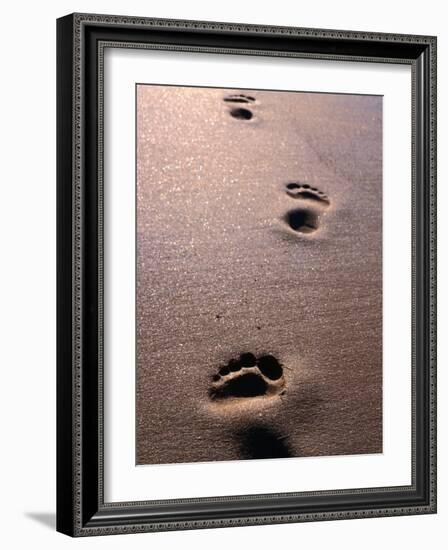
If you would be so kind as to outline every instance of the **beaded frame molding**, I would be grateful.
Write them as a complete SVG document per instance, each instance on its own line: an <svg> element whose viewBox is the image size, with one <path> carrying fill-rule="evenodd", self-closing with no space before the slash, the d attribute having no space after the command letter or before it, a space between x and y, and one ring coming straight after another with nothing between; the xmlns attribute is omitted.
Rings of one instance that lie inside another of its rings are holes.
<svg viewBox="0 0 448 550"><path fill-rule="evenodd" d="M57 449L57 530L70 536L81 536L341 519L436 513L436 37L283 27L86 14L73 14L57 20L57 202L58 252ZM105 47L136 48L355 61L408 64L412 70L412 331L412 484L408 486L311 492L251 495L154 501L148 489L148 501L111 503L104 502L103 477L103 93L103 56Z"/></svg>

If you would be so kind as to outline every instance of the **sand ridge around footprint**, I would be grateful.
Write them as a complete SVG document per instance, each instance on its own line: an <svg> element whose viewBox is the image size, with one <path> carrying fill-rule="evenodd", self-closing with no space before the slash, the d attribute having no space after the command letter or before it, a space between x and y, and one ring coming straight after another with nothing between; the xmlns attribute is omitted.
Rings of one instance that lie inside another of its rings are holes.
<svg viewBox="0 0 448 550"><path fill-rule="evenodd" d="M286 194L298 203L298 206L286 212L284 220L291 229L297 233L306 234L313 233L320 228L320 219L325 213L330 203L328 196L317 188L306 184L291 182L286 185Z"/></svg>
<svg viewBox="0 0 448 550"><path fill-rule="evenodd" d="M214 375L212 385L209 393L211 400L222 401L248 399L259 397L271 397L280 394L284 392L285 381L283 371L283 367L277 359L272 355L268 354L257 357L251 353L242 353L239 358L230 360L227 365L220 368L217 374Z"/></svg>

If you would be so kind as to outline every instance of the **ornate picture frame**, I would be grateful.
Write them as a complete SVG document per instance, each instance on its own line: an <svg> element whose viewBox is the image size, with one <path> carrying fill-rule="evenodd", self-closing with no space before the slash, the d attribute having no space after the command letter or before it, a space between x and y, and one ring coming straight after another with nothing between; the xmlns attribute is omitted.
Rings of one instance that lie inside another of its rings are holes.
<svg viewBox="0 0 448 550"><path fill-rule="evenodd" d="M168 20L104 15L73 14L57 20L57 225L58 283L57 359L57 530L71 536L82 536L342 519L436 513L436 37L222 23ZM409 362L412 379L412 462L411 484L403 486L370 487L184 498L180 487L179 498L153 499L150 486L145 500L113 502L105 501L104 450L104 307L104 52L109 46L131 50L147 49L160 51L243 55L282 58L407 65L412 73L412 110L409 114L412 127L411 163L412 181L412 351Z"/></svg>

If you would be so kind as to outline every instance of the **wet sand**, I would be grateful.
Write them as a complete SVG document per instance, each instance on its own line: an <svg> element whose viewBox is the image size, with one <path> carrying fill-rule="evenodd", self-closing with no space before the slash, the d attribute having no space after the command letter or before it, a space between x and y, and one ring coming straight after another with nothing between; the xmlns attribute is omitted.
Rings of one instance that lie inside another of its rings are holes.
<svg viewBox="0 0 448 550"><path fill-rule="evenodd" d="M140 85L137 89L137 378L136 463L143 464L372 453L382 453L382 98L370 96L186 88Z"/></svg>

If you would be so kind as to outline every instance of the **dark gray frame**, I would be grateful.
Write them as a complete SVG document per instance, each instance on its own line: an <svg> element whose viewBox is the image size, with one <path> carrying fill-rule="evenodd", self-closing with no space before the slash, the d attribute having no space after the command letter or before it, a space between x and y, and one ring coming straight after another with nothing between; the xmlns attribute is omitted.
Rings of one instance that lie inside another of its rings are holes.
<svg viewBox="0 0 448 550"><path fill-rule="evenodd" d="M187 529L431 513L436 513L436 37L205 22L167 20L74 13L57 21L58 74L57 133L58 280L57 465L57 530L72 536L84 536L181 529ZM103 137L103 49L110 46L125 48L147 48L239 54L410 64L412 68L412 189L413 241L412 398L413 424L412 451L412 482L410 486L347 490L152 501L139 502L105 503L103 492L103 392L103 271L103 177L102 173Z"/></svg>

